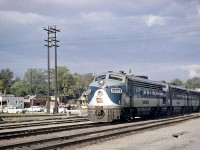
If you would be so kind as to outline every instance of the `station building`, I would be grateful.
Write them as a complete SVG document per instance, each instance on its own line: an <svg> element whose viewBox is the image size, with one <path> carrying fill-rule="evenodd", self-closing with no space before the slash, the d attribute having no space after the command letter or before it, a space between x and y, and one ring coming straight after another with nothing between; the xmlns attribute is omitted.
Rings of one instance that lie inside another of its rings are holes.
<svg viewBox="0 0 200 150"><path fill-rule="evenodd" d="M7 95L3 96L5 95L0 95L0 108L4 109L6 107L11 106L24 108L24 97L17 97L14 95Z"/></svg>

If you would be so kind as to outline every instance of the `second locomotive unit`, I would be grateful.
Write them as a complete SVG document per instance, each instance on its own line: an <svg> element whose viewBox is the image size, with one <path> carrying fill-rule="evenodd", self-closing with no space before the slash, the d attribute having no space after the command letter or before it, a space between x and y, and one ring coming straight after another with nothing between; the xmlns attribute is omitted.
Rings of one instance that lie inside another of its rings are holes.
<svg viewBox="0 0 200 150"><path fill-rule="evenodd" d="M200 107L200 92L164 83L153 81L139 77L131 75L127 75L123 72L119 73L109 72L98 76L94 78L93 82L89 85L88 94L88 117L90 121L97 122L110 122L114 120L120 120L118 119L129 120L134 118L137 116L150 116L154 117L160 115L170 115L176 113L183 113L188 112L199 111Z"/></svg>

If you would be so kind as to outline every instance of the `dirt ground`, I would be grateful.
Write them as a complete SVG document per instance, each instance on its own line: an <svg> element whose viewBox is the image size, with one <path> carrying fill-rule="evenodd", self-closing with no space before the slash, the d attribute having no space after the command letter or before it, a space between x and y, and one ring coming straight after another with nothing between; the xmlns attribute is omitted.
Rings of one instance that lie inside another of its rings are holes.
<svg viewBox="0 0 200 150"><path fill-rule="evenodd" d="M194 119L196 120L191 120L186 122L171 126L158 129L155 129L151 131L147 131L120 138L113 140L103 142L85 147L82 147L76 150L199 150L200 148L200 119Z"/></svg>

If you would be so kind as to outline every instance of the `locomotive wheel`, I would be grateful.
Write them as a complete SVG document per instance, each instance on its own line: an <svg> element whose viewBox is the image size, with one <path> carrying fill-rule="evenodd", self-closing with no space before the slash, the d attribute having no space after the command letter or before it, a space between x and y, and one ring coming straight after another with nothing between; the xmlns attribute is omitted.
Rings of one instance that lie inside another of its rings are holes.
<svg viewBox="0 0 200 150"><path fill-rule="evenodd" d="M151 111L149 113L151 118L155 118L159 116L160 111L159 108L151 108Z"/></svg>
<svg viewBox="0 0 200 150"><path fill-rule="evenodd" d="M185 113L184 108L185 107L181 107L181 109L180 114L184 114Z"/></svg>
<svg viewBox="0 0 200 150"><path fill-rule="evenodd" d="M130 110L130 108L123 108L121 111L121 118L120 116L121 120L126 121L130 121L131 120L132 114Z"/></svg>
<svg viewBox="0 0 200 150"><path fill-rule="evenodd" d="M131 112L132 115L131 118L134 119L137 113L137 109L133 109L131 110L132 114Z"/></svg>
<svg viewBox="0 0 200 150"><path fill-rule="evenodd" d="M168 116L172 115L172 113L170 109L170 107L168 107L166 111L166 116Z"/></svg>

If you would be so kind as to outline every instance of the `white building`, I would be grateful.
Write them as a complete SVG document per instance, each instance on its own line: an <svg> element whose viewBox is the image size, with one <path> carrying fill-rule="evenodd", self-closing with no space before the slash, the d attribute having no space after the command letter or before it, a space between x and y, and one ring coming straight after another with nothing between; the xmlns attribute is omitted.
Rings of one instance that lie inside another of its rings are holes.
<svg viewBox="0 0 200 150"><path fill-rule="evenodd" d="M200 88L195 88L195 90L200 91Z"/></svg>
<svg viewBox="0 0 200 150"><path fill-rule="evenodd" d="M24 108L24 97L16 97L13 95L5 95L7 96L0 95L0 108L4 108L10 106L19 107Z"/></svg>

